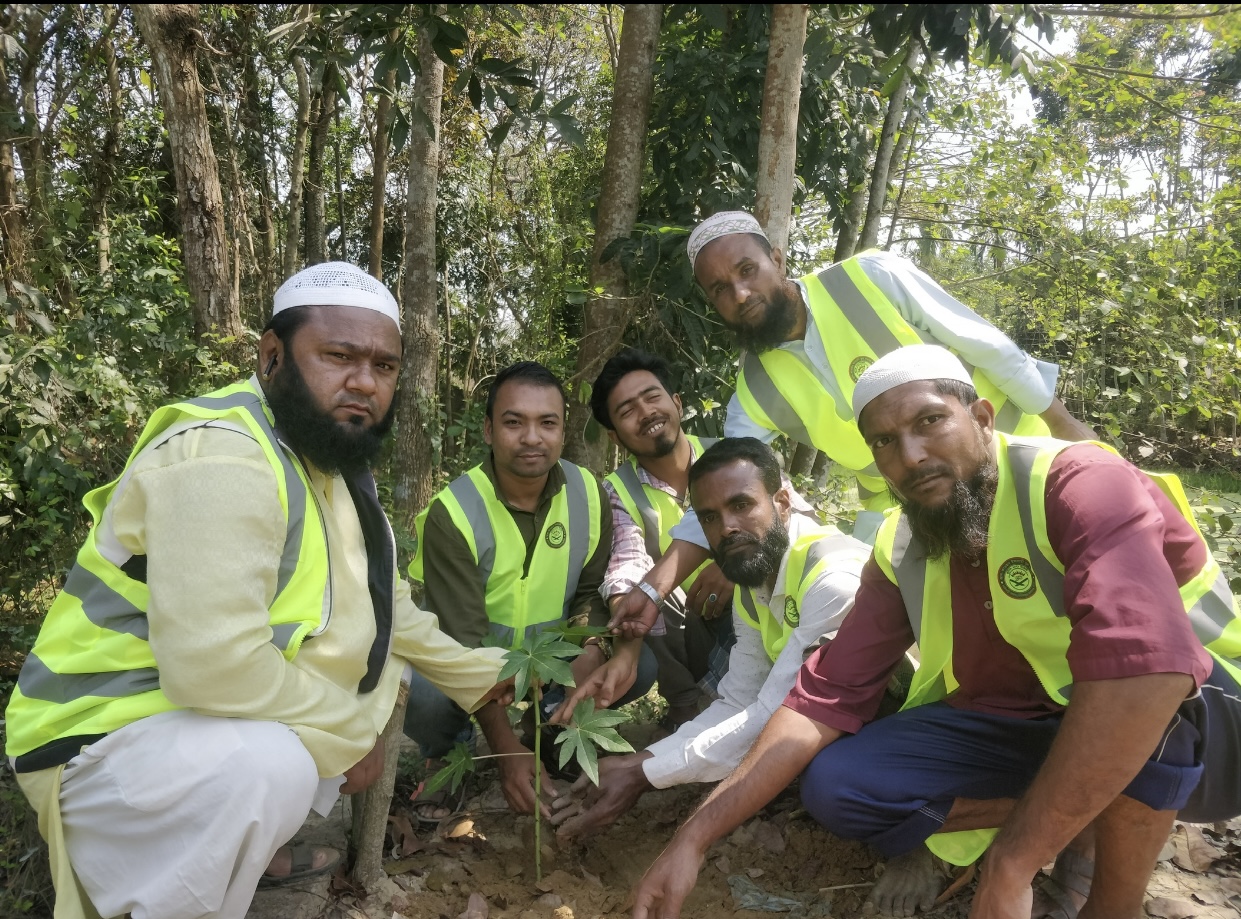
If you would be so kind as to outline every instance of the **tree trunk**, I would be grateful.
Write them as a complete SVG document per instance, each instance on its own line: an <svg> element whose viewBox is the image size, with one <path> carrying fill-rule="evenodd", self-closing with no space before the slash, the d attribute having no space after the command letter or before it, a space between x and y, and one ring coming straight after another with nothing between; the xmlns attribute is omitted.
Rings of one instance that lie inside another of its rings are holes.
<svg viewBox="0 0 1241 919"><path fill-rule="evenodd" d="M867 191L865 181L869 164L869 153L861 163L857 172L850 172L848 176L850 193L833 257L833 262L839 262L852 256L857 246L858 232L866 209Z"/></svg>
<svg viewBox="0 0 1241 919"><path fill-rule="evenodd" d="M324 66L322 82L318 95L313 127L311 134L306 184L307 188L305 200L305 240L307 265L315 265L327 261L325 205L326 201L325 174L328 137L336 105L335 79L333 72L333 65L329 63Z"/></svg>
<svg viewBox="0 0 1241 919"><path fill-rule="evenodd" d="M390 116L393 94L395 90L395 69L389 69L384 78L383 89L376 104L375 131L372 143L373 172L370 241L369 245L368 264L370 275L382 281L382 265L388 160ZM394 31L390 37L393 42L399 40L399 32Z"/></svg>
<svg viewBox="0 0 1241 919"><path fill-rule="evenodd" d="M305 184L304 177L306 150L310 124L311 94L306 63L299 54L292 54L291 61L298 85L297 116L294 145L291 161L290 188L287 203L287 213L283 273L286 279L297 271L302 263L300 255L302 211Z"/></svg>
<svg viewBox="0 0 1241 919"><path fill-rule="evenodd" d="M350 862L352 866L352 880L367 889L387 876L383 868L384 854L384 842L397 770L403 731L404 717L408 699L408 685L402 682L394 709L382 734L384 742L384 766L380 779L366 791L351 795Z"/></svg>
<svg viewBox="0 0 1241 919"><path fill-rule="evenodd" d="M636 304L628 295L625 273L619 258L603 261L603 253L614 240L627 238L633 229L639 202L646 136L653 91L653 68L663 12L662 4L635 4L626 6L622 28L619 55L589 278L591 290L602 288L603 294L586 303L572 390L576 396L583 382L592 380L603 364L620 344ZM577 397L570 400L565 455L576 463L602 472L606 440L601 433L592 443L584 436L590 417L588 405Z"/></svg>
<svg viewBox="0 0 1241 919"><path fill-rule="evenodd" d="M233 337L240 336L242 329L238 300L234 298L228 261L228 249L217 161L211 141L203 93L196 66L195 53L200 36L197 4L136 4L131 7L138 27L151 52L154 79L161 99L173 159L186 279L194 312L196 334L200 339L209 333Z"/></svg>
<svg viewBox="0 0 1241 919"><path fill-rule="evenodd" d="M25 231L22 206L17 197L17 185L12 144L8 138L0 137L0 273L3 277L5 292L11 296L14 292L11 285L14 280L29 284L31 279L28 271Z"/></svg>
<svg viewBox="0 0 1241 919"><path fill-rule="evenodd" d="M910 40L915 41L903 66L903 75L889 101L871 175L870 189L867 201L866 217L856 248L864 251L877 245L880 221L886 201L888 179L896 147L896 137L905 113L905 102L913 71L917 67L920 48L915 39Z"/></svg>
<svg viewBox="0 0 1241 919"><path fill-rule="evenodd" d="M242 83L239 118L242 130L247 170L257 185L260 255L256 268L260 284L259 293L260 313L264 314L272 302L279 270L276 231L273 208L272 170L269 166L268 147L263 128L262 108L259 98L258 51L254 44L255 10L254 6L243 6L238 9L239 18L245 27L245 41L242 66Z"/></svg>
<svg viewBox="0 0 1241 919"><path fill-rule="evenodd" d="M431 45L430 36L424 28L419 34L418 49L419 73L414 89L414 105L426 117L412 116L411 121L402 303L404 319L404 364L398 398L396 465L393 495L398 521L412 533L415 515L429 503L433 493L434 461L430 432L438 423L437 375L440 338L437 320L436 231L436 195L438 179L440 114L444 83L444 67Z"/></svg>
<svg viewBox="0 0 1241 919"><path fill-rule="evenodd" d="M777 4L772 7L768 56L761 113L755 216L764 229L772 246L787 252L797 156L797 129L804 47L808 20L808 5Z"/></svg>

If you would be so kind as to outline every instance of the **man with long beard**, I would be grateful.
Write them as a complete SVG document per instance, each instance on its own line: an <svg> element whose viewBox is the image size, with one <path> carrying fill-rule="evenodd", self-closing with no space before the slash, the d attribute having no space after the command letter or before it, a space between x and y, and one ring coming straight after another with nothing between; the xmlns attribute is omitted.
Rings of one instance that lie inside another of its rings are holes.
<svg viewBox="0 0 1241 919"><path fill-rule="evenodd" d="M7 712L7 755L48 841L57 896L56 917L132 915L136 919L245 916L257 885L289 883L332 869L340 854L325 848L285 846L312 807L325 815L339 793L359 792L378 778L384 761L380 738L409 664L467 709L512 693L495 682L503 659L499 649L468 650L439 631L434 617L418 609L397 573L394 542L369 469L388 431L402 354L398 307L384 285L348 263L327 263L298 272L280 287L259 346L259 374L224 389L162 408L150 418L121 475L84 499L95 523L22 669Z"/></svg>
<svg viewBox="0 0 1241 919"><path fill-rule="evenodd" d="M764 805L799 772L806 811L839 836L864 840L890 858L928 846L947 859L966 865L989 847L973 906L972 919L1027 919L1035 908L1034 876L1054 859L1057 869L1040 883L1038 915L1132 918L1141 914L1145 887L1174 818L1207 823L1241 814L1241 668L1241 628L1227 582L1200 535L1175 477L1147 476L1103 446L997 434L991 403L979 398L961 361L936 346L913 346L886 355L861 376L853 398L862 433L902 512L887 516L850 615L831 645L811 658L744 763L682 828L639 885L633 917L675 919L710 845ZM922 658L903 711L871 723L889 672L914 640Z"/></svg>
<svg viewBox="0 0 1241 919"><path fill-rule="evenodd" d="M715 782L731 774L792 687L806 653L817 643L831 640L852 604L869 546L794 511L773 450L753 438L723 439L704 451L689 470L687 488L723 575L734 583L733 608L737 642L730 652L727 672L719 684L719 699L671 735L639 753L601 759L598 789L579 783L575 790L586 793L585 810L566 802L555 818L563 836L584 836L602 829L630 809L646 790L696 782Z"/></svg>

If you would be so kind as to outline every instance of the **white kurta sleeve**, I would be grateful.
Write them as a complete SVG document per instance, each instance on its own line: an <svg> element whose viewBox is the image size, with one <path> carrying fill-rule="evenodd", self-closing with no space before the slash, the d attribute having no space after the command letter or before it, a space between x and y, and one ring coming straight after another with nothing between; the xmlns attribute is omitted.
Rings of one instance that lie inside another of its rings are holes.
<svg viewBox="0 0 1241 919"><path fill-rule="evenodd" d="M868 277L891 301L910 324L928 333L941 344L954 350L966 361L978 368L1026 414L1040 414L1048 408L1054 398L1059 369L1057 365L1037 360L1026 353L1007 335L943 289L938 283L908 260L888 252L869 252L858 257L858 263Z"/></svg>

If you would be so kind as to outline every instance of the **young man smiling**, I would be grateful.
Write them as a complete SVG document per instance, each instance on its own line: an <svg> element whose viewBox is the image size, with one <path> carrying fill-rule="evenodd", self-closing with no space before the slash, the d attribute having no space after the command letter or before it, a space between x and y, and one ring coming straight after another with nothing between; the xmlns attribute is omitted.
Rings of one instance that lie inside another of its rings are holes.
<svg viewBox="0 0 1241 919"><path fill-rule="evenodd" d="M599 592L612 546L612 518L600 484L588 470L560 459L564 443L565 396L560 382L545 366L523 361L500 371L489 390L483 433L491 455L442 490L416 521L418 549L408 572L425 586L424 607L438 615L442 630L468 647L479 646L488 635L505 647L517 646L526 633L583 614L595 626L606 623L607 609ZM523 814L534 812L534 757L511 728L502 705L485 705L475 714L492 752L500 754L501 788L512 809ZM433 685L414 678L404 728L430 758L442 756L469 727L469 715ZM618 704L645 693L653 683L656 667L653 655L636 640L618 640L613 651L619 658L632 654L637 679L631 691ZM581 682L606 661L605 643L595 638L570 665L576 681ZM427 802L427 820L444 815L437 802ZM555 793L550 782L542 783L548 801ZM550 816L545 800L540 806Z"/></svg>

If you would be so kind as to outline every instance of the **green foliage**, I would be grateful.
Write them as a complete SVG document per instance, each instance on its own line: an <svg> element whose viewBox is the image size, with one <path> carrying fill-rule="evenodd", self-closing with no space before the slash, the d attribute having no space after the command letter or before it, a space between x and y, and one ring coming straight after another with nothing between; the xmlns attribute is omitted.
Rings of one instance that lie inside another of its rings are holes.
<svg viewBox="0 0 1241 919"><path fill-rule="evenodd" d="M459 742L444 756L445 766L427 779L423 793L430 794L447 785L454 794L465 779L466 775L476 770L475 760L467 744Z"/></svg>
<svg viewBox="0 0 1241 919"><path fill-rule="evenodd" d="M527 634L520 646L506 653L505 662L497 679L501 681L515 676L515 698L524 699L532 686L536 687L545 682L555 682L563 686L574 686L574 680L567 661L581 654L581 647L562 640L554 631L545 631L535 634Z"/></svg>
<svg viewBox="0 0 1241 919"><path fill-rule="evenodd" d="M627 720L627 716L622 713L608 710L596 710L593 699L585 699L575 707L571 723L556 738L555 742L560 745L559 764L562 768L574 757L585 773L596 786L599 782L597 749L602 749L615 753L633 752L633 747L616 732L614 726Z"/></svg>

